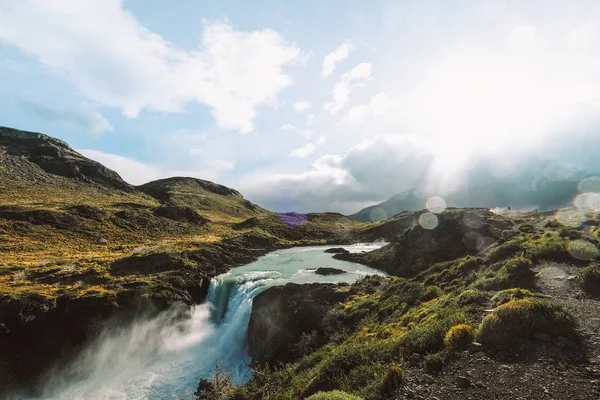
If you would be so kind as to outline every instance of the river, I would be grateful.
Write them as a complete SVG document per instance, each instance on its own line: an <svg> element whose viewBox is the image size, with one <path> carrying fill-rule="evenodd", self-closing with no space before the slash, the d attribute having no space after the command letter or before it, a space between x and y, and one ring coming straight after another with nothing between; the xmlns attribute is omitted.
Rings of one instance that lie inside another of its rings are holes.
<svg viewBox="0 0 600 400"><path fill-rule="evenodd" d="M181 312L188 312L180 307L174 307L151 319L142 320L120 329L107 327L98 340L88 347L68 369L55 374L48 382L42 400L96 399L101 400L181 399L190 400L200 378L209 376L214 369L217 360L233 373L237 384L251 378L250 359L247 350L246 335L254 296L267 288L288 283L326 283L353 282L367 275L382 274L381 272L362 265L333 259L332 255L324 252L329 246L291 248L273 252L261 257L257 261L234 269L212 279L207 300L204 304L196 306L185 318L181 318ZM371 251L384 245L383 243L340 246L352 252ZM345 274L325 276L315 274L314 269L320 267L332 267L346 270Z"/></svg>

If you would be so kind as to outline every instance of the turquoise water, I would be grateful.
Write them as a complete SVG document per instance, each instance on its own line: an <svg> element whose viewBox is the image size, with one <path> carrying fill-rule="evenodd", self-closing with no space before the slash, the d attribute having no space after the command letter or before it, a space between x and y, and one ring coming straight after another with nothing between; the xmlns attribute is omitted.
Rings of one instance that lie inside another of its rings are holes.
<svg viewBox="0 0 600 400"><path fill-rule="evenodd" d="M119 330L106 330L99 340L84 351L69 371L62 371L49 380L43 399L97 399L101 400L164 399L190 399L201 377L209 377L217 360L234 373L234 378L237 384L251 378L250 359L247 351L246 334L254 296L267 288L292 282L299 283L326 283L353 282L364 276L383 273L358 264L333 259L331 254L323 253L327 246L284 249L273 252L262 257L255 262L236 268L225 274L213 278L206 303L195 307L184 320L179 317L184 310L175 307L150 320L143 320ZM371 251L384 245L384 243L341 246L352 252ZM327 276L316 275L314 270L319 267L332 267L345 270L346 274ZM74 375L80 378L66 378Z"/></svg>

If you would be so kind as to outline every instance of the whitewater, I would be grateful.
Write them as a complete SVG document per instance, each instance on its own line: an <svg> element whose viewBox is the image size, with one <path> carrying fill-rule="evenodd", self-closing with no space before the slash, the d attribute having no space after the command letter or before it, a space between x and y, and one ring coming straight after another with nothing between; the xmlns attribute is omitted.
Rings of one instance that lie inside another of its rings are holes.
<svg viewBox="0 0 600 400"><path fill-rule="evenodd" d="M206 302L190 310L181 306L176 306L150 319L143 319L120 329L106 327L96 341L86 348L68 368L56 372L48 381L41 400L56 400L95 399L101 400L191 399L200 379L209 377L218 362L233 373L235 382L241 383L251 378L250 358L247 348L247 330L252 308L252 299L267 288L288 283L351 283L367 275L383 275L380 271L358 264L334 259L323 251L333 246L315 246L294 248L276 251L261 257L255 262L236 268L212 279ZM371 243L340 246L352 252L372 251L385 243ZM330 267L346 270L345 274L325 276L315 274L315 268Z"/></svg>

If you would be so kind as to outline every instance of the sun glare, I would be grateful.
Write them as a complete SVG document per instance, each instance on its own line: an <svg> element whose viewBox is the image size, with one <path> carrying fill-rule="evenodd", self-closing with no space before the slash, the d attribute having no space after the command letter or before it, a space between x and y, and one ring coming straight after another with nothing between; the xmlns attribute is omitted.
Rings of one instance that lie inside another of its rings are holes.
<svg viewBox="0 0 600 400"><path fill-rule="evenodd" d="M433 135L445 151L449 149L461 153L474 151L483 152L494 152L507 145L530 145L548 133L565 118L574 112L574 107L587 95L576 82L576 78L562 73L561 66L554 65L548 57L507 53L502 54L478 50L455 54L450 58L437 63L427 71L423 82L414 97L413 110L417 126Z"/></svg>

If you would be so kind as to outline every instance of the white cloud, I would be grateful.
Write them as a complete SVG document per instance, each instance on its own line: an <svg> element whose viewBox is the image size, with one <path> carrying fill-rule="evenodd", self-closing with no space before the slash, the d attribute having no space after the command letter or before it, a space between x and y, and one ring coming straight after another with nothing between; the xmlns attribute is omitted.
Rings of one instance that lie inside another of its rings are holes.
<svg viewBox="0 0 600 400"><path fill-rule="evenodd" d="M580 50L590 49L600 38L600 27L594 24L588 22L579 26L573 30L567 35L566 40L567 45L572 48Z"/></svg>
<svg viewBox="0 0 600 400"><path fill-rule="evenodd" d="M511 33L508 40L508 45L511 50L526 50L532 48L536 43L536 29L529 25L524 25L515 28Z"/></svg>
<svg viewBox="0 0 600 400"><path fill-rule="evenodd" d="M431 150L424 141L416 137L384 134L361 143L353 148L345 155L326 155L316 160L308 171L295 174L266 174L247 177L238 186L251 198L270 209L293 209L297 211L330 210L345 212L354 212L366 202L382 201L394 194L421 184L426 181L433 158Z"/></svg>
<svg viewBox="0 0 600 400"><path fill-rule="evenodd" d="M135 118L141 110L148 109L166 112L180 112L189 103L195 102L209 106L213 116L221 127L246 133L252 131L257 107L264 104L274 104L277 93L292 83L292 79L282 71L285 66L301 59L300 48L286 42L279 33L268 29L242 33L224 22L205 23L200 48L193 50L181 49L145 27L129 12L125 10L121 0L105 0L98 2L71 0L25 0L16 2L4 2L0 7L0 41L13 45L36 58L65 80L70 81L89 99L104 106L120 108L129 118Z"/></svg>
<svg viewBox="0 0 600 400"><path fill-rule="evenodd" d="M192 170L181 170L165 168L159 165L155 165L143 163L134 159L114 154L106 153L100 151L87 149L78 149L77 151L83 155L98 162L115 171L126 181L131 184L138 185L159 179L177 176L186 176L209 180L217 180L221 172L233 169L234 165L232 162L215 159L204 161L200 168Z"/></svg>
<svg viewBox="0 0 600 400"><path fill-rule="evenodd" d="M291 157L300 158L304 158L308 156L314 152L315 148L314 144L312 143L307 143L305 146L294 149L290 152L289 156Z"/></svg>
<svg viewBox="0 0 600 400"><path fill-rule="evenodd" d="M291 124L287 123L282 126L283 131L284 130L291 131L304 137L308 139L314 135L314 131L307 129L299 128Z"/></svg>
<svg viewBox="0 0 600 400"><path fill-rule="evenodd" d="M99 112L86 103L82 103L72 110L59 110L36 103L32 102L24 101L23 105L27 110L38 118L48 121L55 121L67 123L77 128L85 131L94 135L98 135L104 132L115 130L108 120Z"/></svg>
<svg viewBox="0 0 600 400"><path fill-rule="evenodd" d="M388 97L386 93L382 92L372 97L369 103L353 107L349 110L345 118L348 123L362 123L370 117L378 117L390 119L396 119L407 112L401 108L397 101Z"/></svg>
<svg viewBox="0 0 600 400"><path fill-rule="evenodd" d="M316 141L317 145L322 145L326 143L326 138L323 136L319 136Z"/></svg>
<svg viewBox="0 0 600 400"><path fill-rule="evenodd" d="M332 52L326 55L323 60L322 71L322 76L326 77L332 74L336 67L337 63L344 60L348 57L350 52L355 48L350 42L346 41L339 46Z"/></svg>
<svg viewBox="0 0 600 400"><path fill-rule="evenodd" d="M312 107L312 105L310 102L306 101L300 101L295 103L294 102L293 108L298 112L302 112Z"/></svg>
<svg viewBox="0 0 600 400"><path fill-rule="evenodd" d="M334 86L333 93L333 101L329 103L325 104L325 109L329 111L331 115L335 115L347 105L350 95L355 88L364 87L367 81L372 80L372 65L369 63L361 63L348 72L343 75L338 83Z"/></svg>
<svg viewBox="0 0 600 400"><path fill-rule="evenodd" d="M316 117L316 114L308 114L306 120L307 124L312 124L314 121Z"/></svg>

